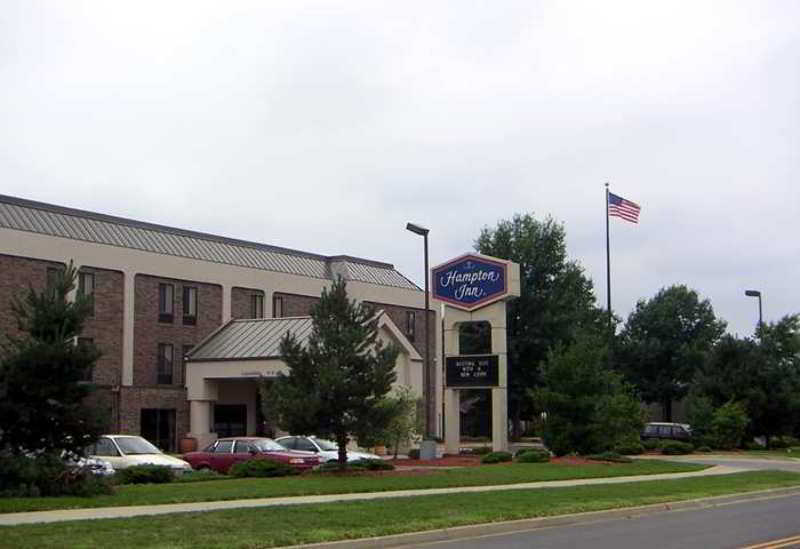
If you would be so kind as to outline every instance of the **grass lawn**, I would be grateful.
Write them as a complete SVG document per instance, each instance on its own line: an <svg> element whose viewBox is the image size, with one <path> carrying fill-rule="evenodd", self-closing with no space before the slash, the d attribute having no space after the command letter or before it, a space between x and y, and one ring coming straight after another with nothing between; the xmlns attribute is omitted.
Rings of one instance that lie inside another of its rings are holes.
<svg viewBox="0 0 800 549"><path fill-rule="evenodd" d="M528 482L696 471L709 466L686 463L644 460L626 464L591 464L578 466L555 464L517 463L505 465L490 465L446 470L411 476L344 476L314 474L297 477L229 479L155 485L128 485L119 487L116 494L91 498L67 497L33 498L0 498L1 513L58 509L159 504L222 500L399 490L509 484Z"/></svg>
<svg viewBox="0 0 800 549"><path fill-rule="evenodd" d="M768 450L746 450L740 453L741 455L749 457L756 457L781 459L790 458L800 458L800 447L791 447L793 448Z"/></svg>
<svg viewBox="0 0 800 549"><path fill-rule="evenodd" d="M0 527L0 547L28 548L49 547L112 547L116 549L158 547L183 548L258 548L386 535L490 522L635 506L788 486L800 486L800 473L760 471L717 476L608 485L432 496L339 503L179 514L125 519L113 519L50 524Z"/></svg>

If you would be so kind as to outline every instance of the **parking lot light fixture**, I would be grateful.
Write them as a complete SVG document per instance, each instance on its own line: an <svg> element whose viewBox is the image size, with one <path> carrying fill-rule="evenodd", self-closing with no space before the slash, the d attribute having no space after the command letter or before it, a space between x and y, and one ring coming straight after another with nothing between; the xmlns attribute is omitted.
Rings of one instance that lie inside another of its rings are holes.
<svg viewBox="0 0 800 549"><path fill-rule="evenodd" d="M425 421L424 438L428 440L432 439L434 435L434 431L433 424L435 420L433 399L435 381L433 379L429 353L430 338L429 325L429 285L428 280L429 272L428 239L429 229L410 222L406 226L407 230L423 237L424 241L424 277L425 275L424 288L425 295L424 302L424 318L425 346L423 356L424 371L423 380L423 399L425 403Z"/></svg>
<svg viewBox="0 0 800 549"><path fill-rule="evenodd" d="M762 310L762 296L761 291L757 290L746 290L745 295L749 297L758 297L759 315L759 322L757 326L762 327L763 323Z"/></svg>

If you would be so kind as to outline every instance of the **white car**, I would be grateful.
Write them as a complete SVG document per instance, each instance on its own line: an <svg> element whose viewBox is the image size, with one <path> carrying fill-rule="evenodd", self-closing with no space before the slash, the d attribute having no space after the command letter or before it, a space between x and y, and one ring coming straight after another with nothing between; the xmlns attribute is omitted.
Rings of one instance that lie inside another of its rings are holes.
<svg viewBox="0 0 800 549"><path fill-rule="evenodd" d="M123 469L138 465L156 465L170 467L176 475L191 470L190 464L181 459L166 455L145 439L139 436L131 435L102 435L97 442L87 448L86 453L90 458L99 459L109 462L115 470Z"/></svg>
<svg viewBox="0 0 800 549"><path fill-rule="evenodd" d="M338 445L334 442L312 436L311 437L299 436L286 436L275 439L281 445L291 450L304 451L312 452L318 455L323 463L338 460ZM380 456L370 453L347 450L347 461L350 462L366 459L382 459Z"/></svg>

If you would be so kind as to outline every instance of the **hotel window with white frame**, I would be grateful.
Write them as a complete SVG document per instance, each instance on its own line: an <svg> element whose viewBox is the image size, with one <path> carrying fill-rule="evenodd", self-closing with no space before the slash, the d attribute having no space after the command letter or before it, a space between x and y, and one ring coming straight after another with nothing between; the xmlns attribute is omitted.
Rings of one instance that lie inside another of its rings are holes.
<svg viewBox="0 0 800 549"><path fill-rule="evenodd" d="M174 352L172 344L160 343L158 347L157 374L157 384L170 385L173 383L173 372Z"/></svg>
<svg viewBox="0 0 800 549"><path fill-rule="evenodd" d="M264 318L264 297L263 293L251 293L250 300L250 312L251 318Z"/></svg>
<svg viewBox="0 0 800 549"><path fill-rule="evenodd" d="M197 317L197 287L184 286L183 289L183 325L196 325Z"/></svg>
<svg viewBox="0 0 800 549"><path fill-rule="evenodd" d="M83 271L78 274L78 295L82 297L87 297L90 305L90 315L94 317L95 311L94 295L95 293L95 275L93 272Z"/></svg>
<svg viewBox="0 0 800 549"><path fill-rule="evenodd" d="M159 322L169 323L173 323L174 307L174 285L163 283L159 285Z"/></svg>
<svg viewBox="0 0 800 549"><path fill-rule="evenodd" d="M283 296L273 296L273 318L281 318L284 316L283 303Z"/></svg>

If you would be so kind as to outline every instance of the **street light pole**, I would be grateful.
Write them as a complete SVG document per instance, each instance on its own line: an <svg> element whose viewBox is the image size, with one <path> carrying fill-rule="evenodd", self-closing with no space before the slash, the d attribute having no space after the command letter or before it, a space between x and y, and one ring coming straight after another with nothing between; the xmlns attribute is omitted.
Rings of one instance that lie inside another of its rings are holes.
<svg viewBox="0 0 800 549"><path fill-rule="evenodd" d="M744 295L751 297L758 297L759 315L759 327L763 327L762 306L762 295L760 291L756 290L746 290Z"/></svg>
<svg viewBox="0 0 800 549"><path fill-rule="evenodd" d="M425 278L424 285L425 298L424 299L424 315L425 347L423 355L424 372L423 379L423 398L425 402L425 428L424 439L429 440L433 438L435 429L433 425L435 421L434 404L432 396L435 383L432 374L432 369L430 365L430 357L429 302L429 281L428 283L429 269L428 240L429 229L420 226L410 222L406 224L406 229L416 234L423 236L424 242L424 274Z"/></svg>

